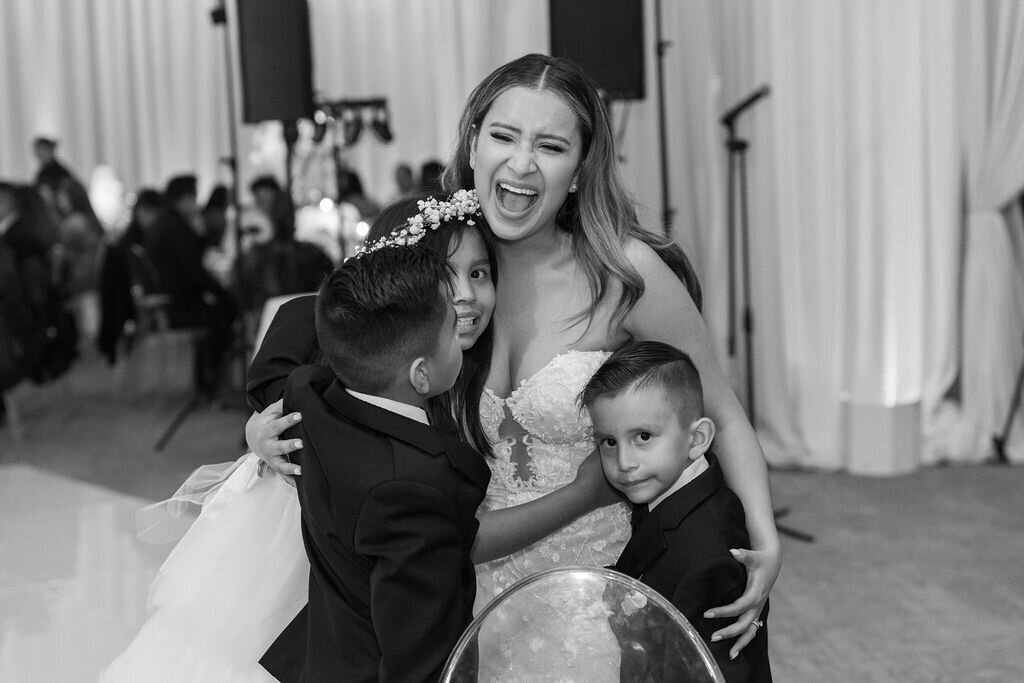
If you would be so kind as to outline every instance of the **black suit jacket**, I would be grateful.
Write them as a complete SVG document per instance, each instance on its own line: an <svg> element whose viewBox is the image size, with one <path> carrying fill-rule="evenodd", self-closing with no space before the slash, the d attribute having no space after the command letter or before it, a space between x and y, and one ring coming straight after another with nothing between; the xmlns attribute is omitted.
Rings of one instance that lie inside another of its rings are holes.
<svg viewBox="0 0 1024 683"><path fill-rule="evenodd" d="M226 296L224 289L203 265L204 244L201 236L194 230L185 217L173 208L166 208L144 238L144 245L149 258L157 271L163 291L171 297L172 306L189 308L201 305L203 292L211 292L220 298Z"/></svg>
<svg viewBox="0 0 1024 683"><path fill-rule="evenodd" d="M297 479L304 541L310 564L309 603L261 659L263 666L281 681L436 681L451 649L471 620L476 584L470 553L479 526L475 516L489 481L489 469L479 453L449 434L351 397L326 367L304 366L293 371L285 388L285 409L303 412L300 434L305 444L300 457L303 474Z"/></svg>
<svg viewBox="0 0 1024 683"><path fill-rule="evenodd" d="M707 619L702 615L707 609L731 603L742 594L746 585L746 568L729 554L730 548L749 548L743 504L725 484L721 469L714 455L707 453L708 469L662 502L634 527L633 534L614 568L646 584L670 600L687 618L707 644L727 681L771 681L767 647L766 627L759 628L755 637L733 661L728 658L733 639L711 643L710 638L714 631L729 625L733 619ZM634 521L646 512L646 506L634 508ZM767 620L767 604L760 618Z"/></svg>

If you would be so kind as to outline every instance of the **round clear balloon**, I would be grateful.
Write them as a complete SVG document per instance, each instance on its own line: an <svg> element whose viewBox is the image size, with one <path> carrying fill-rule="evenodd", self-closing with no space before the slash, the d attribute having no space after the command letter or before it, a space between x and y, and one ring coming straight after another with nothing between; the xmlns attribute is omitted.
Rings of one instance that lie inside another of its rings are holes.
<svg viewBox="0 0 1024 683"><path fill-rule="evenodd" d="M460 638L444 669L441 679L442 683L553 682L619 683L720 682L724 680L707 647L687 619L666 599L642 583L614 570L590 567L565 567L539 572L516 583L485 606Z"/></svg>

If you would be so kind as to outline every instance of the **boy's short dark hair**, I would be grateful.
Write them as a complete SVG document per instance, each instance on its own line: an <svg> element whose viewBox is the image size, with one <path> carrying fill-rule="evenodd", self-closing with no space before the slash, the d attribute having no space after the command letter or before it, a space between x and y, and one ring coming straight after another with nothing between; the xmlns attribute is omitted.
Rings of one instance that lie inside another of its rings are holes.
<svg viewBox="0 0 1024 683"><path fill-rule="evenodd" d="M319 290L316 303L316 330L322 352L334 372L348 388L364 393L377 394L389 386L398 368L421 356L429 356L436 350L441 329L451 303L443 294L442 287L450 288L450 272L445 259L432 250L413 247L387 247L349 259L326 278Z"/></svg>
<svg viewBox="0 0 1024 683"><path fill-rule="evenodd" d="M668 344L654 341L638 341L628 343L613 353L592 376L579 396L579 404L587 408L600 398L611 398L631 388L657 387L663 389L667 397L677 403L681 419L695 419L704 415L702 383L696 366L686 353Z"/></svg>

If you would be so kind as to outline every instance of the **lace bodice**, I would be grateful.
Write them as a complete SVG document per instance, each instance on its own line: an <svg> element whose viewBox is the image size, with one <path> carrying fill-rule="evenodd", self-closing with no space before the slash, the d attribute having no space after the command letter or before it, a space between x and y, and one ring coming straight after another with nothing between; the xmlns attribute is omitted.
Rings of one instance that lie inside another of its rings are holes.
<svg viewBox="0 0 1024 683"><path fill-rule="evenodd" d="M577 469L594 447L589 415L577 407L576 399L591 376L610 354L604 351L571 351L557 356L503 399L486 389L481 399L481 420L486 434L493 447L494 457L487 459L492 475L483 506L483 510L497 510L527 502L566 485L575 478ZM628 507L623 503L591 512L563 529L511 556L478 566L478 608L519 579L547 568L572 565L606 566L614 563L629 537L630 529Z"/></svg>

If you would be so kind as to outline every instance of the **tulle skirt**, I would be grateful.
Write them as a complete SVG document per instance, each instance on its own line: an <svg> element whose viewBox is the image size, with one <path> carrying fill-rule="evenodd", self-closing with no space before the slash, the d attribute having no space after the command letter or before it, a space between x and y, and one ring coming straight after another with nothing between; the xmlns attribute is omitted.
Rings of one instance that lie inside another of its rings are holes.
<svg viewBox="0 0 1024 683"><path fill-rule="evenodd" d="M295 489L273 472L257 477L258 458L250 453L230 466L230 474L204 503L202 510L161 567L151 589L148 602L149 617L129 647L101 674L100 683L193 683L201 681L228 683L275 681L257 661L307 601L309 564L302 545L299 505Z"/></svg>

